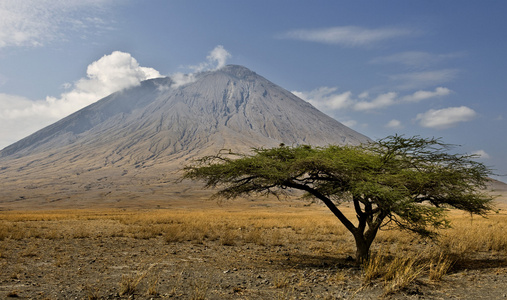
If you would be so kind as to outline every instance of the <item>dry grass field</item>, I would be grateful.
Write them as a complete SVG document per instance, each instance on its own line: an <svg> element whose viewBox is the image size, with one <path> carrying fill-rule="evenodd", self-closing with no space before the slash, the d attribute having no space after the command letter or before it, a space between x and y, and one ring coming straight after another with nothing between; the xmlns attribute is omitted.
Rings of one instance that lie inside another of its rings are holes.
<svg viewBox="0 0 507 300"><path fill-rule="evenodd" d="M397 231L382 231L374 244L372 259L362 268L353 264L354 244L352 237L323 206L296 201L260 201L237 201L220 206L213 202L202 202L202 207L161 209L70 209L27 211L14 210L0 212L0 298L43 299L311 299L505 299L507 294L507 213L503 206L487 218L473 217L457 212L450 212L453 228L443 231L437 240L427 240Z"/></svg>

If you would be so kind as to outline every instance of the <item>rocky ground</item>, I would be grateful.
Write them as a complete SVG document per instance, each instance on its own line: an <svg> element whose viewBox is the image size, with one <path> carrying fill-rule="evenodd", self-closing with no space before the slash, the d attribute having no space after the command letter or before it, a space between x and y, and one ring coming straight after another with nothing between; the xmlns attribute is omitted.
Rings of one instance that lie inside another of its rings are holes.
<svg viewBox="0 0 507 300"><path fill-rule="evenodd" d="M438 283L420 279L397 293L385 296L381 281L367 286L363 286L362 271L347 256L326 254L317 255L313 252L294 245L288 246L258 245L254 244L226 245L218 241L200 243L190 242L167 243L162 237L147 239L137 239L126 237L100 238L44 239L33 238L16 240L6 239L0 243L0 298L43 299L161 299L165 298L184 299L376 299L384 297L396 299L507 299L507 257L488 258L483 260L479 257L471 263L467 263L468 270L456 265L443 280Z"/></svg>

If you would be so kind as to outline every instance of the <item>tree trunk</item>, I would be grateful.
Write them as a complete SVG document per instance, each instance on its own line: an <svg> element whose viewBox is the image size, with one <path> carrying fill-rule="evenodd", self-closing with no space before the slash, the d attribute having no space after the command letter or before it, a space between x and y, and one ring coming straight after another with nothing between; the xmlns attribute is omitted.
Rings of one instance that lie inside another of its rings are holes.
<svg viewBox="0 0 507 300"><path fill-rule="evenodd" d="M356 263L361 264L365 262L369 259L371 243L367 242L364 236L360 234L354 235L354 236L356 244Z"/></svg>

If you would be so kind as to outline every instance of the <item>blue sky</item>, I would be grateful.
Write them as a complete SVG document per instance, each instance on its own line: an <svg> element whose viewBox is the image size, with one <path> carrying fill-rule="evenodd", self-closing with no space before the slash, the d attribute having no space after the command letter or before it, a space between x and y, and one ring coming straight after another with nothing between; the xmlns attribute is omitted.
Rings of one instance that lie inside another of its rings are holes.
<svg viewBox="0 0 507 300"><path fill-rule="evenodd" d="M301 97L344 124L374 139L393 134L418 135L425 137L442 137L444 142L460 145L455 151L481 154L480 161L496 169L498 174L507 174L507 58L507 1L283 1L259 1L83 0L1 0L0 5L0 149L116 90L138 84L141 80L161 76L190 77L182 75L202 70L216 68L225 63L243 65Z"/></svg>

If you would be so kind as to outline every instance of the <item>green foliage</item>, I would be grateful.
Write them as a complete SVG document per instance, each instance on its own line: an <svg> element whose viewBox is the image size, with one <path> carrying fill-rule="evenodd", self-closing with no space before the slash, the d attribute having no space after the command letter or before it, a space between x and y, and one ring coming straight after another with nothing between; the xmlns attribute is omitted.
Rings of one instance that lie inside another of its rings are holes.
<svg viewBox="0 0 507 300"><path fill-rule="evenodd" d="M383 226L395 226L424 235L432 235L435 229L449 226L444 214L447 208L455 208L474 214L485 215L490 209L491 198L481 191L485 186L491 171L481 163L474 161L474 156L447 153L452 147L435 138L427 139L416 137L391 136L384 139L364 145L356 146L341 146L313 147L305 145L292 147L283 145L269 149L253 149L252 155L242 155L229 152L202 158L193 165L186 167L184 178L205 181L208 188L220 188L214 196L227 199L254 194L262 194L285 195L293 189L302 190L309 196L322 200L335 215L354 235L358 247L369 247L379 229ZM353 202L357 215L358 222L356 226L342 214L338 207L341 202Z"/></svg>

